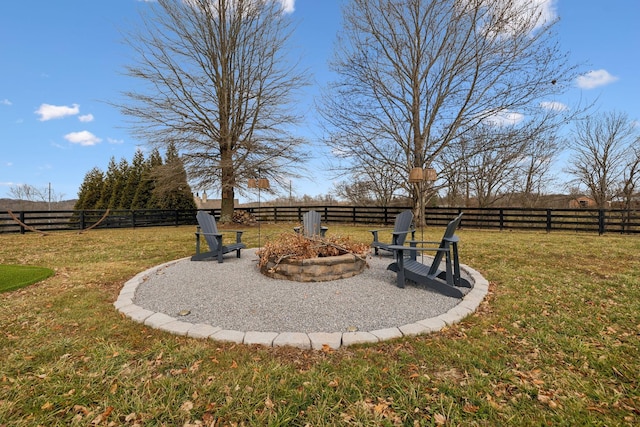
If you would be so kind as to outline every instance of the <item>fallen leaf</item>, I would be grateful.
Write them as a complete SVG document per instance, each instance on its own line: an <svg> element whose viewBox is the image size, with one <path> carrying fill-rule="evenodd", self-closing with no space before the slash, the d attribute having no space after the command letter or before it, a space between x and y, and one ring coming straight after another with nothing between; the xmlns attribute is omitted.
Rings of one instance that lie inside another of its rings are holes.
<svg viewBox="0 0 640 427"><path fill-rule="evenodd" d="M463 411L469 413L476 413L479 409L479 407L475 405L469 404L465 404L463 407Z"/></svg>
<svg viewBox="0 0 640 427"><path fill-rule="evenodd" d="M334 351L334 350L331 346L327 344L323 344L322 347L322 352L329 353L333 353Z"/></svg>
<svg viewBox="0 0 640 427"><path fill-rule="evenodd" d="M180 410L184 412L189 412L193 409L194 405L191 401L186 401L181 405Z"/></svg>
<svg viewBox="0 0 640 427"><path fill-rule="evenodd" d="M189 368L190 372L194 373L198 371L202 362L202 360L198 360Z"/></svg>
<svg viewBox="0 0 640 427"><path fill-rule="evenodd" d="M267 407L269 409L273 409L275 405L274 404L272 400L268 397L265 400L265 407Z"/></svg>
<svg viewBox="0 0 640 427"><path fill-rule="evenodd" d="M434 420L437 426L438 425L445 425L447 420L445 416L441 414L438 413L434 415Z"/></svg>

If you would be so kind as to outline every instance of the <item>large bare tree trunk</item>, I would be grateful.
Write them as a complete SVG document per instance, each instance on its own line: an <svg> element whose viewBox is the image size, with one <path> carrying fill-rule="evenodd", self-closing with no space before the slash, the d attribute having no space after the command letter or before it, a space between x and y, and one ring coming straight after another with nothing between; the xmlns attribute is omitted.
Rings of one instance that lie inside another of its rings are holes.
<svg viewBox="0 0 640 427"><path fill-rule="evenodd" d="M231 154L231 150L227 149L222 149L221 174L222 189L221 196L221 212L220 221L224 223L229 223L233 221L234 203L235 172L232 166Z"/></svg>

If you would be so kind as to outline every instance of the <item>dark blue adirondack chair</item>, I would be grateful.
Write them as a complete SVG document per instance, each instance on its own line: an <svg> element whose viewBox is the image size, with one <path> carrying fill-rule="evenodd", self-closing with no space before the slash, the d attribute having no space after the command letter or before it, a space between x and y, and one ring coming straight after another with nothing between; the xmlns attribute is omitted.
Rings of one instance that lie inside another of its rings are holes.
<svg viewBox="0 0 640 427"><path fill-rule="evenodd" d="M418 284L423 284L445 295L461 298L465 295L459 288L464 287L471 287L470 283L461 277L457 244L460 239L454 234L460 223L462 216L461 212L456 218L450 221L440 242L424 241L410 241L410 246L390 246L396 253L396 261L386 268L397 273L397 286L401 288L405 287L405 280L410 280ZM417 261L415 253L423 251L435 251L433 262L428 266ZM418 244L439 244L438 247L417 247ZM439 270L444 257L445 259L445 270ZM405 259L405 252L409 253L409 258Z"/></svg>
<svg viewBox="0 0 640 427"><path fill-rule="evenodd" d="M302 232L305 237L312 237L316 236L325 237L326 232L329 228L325 226L321 226L321 218L320 214L316 211L310 210L303 215L303 222L302 227L298 226L294 227L294 231L298 233Z"/></svg>
<svg viewBox="0 0 640 427"><path fill-rule="evenodd" d="M413 213L408 210L402 212L396 216L391 241L390 243L381 242L379 239L378 232L385 229L374 230L370 230L373 236L373 241L370 246L374 248L374 252L377 256L380 249L390 252L395 252L389 247L396 245L404 245L408 233L412 232L412 240L414 237L415 230L411 227L413 219Z"/></svg>
<svg viewBox="0 0 640 427"><path fill-rule="evenodd" d="M199 211L196 216L199 225L196 234L196 254L191 257L191 261L198 261L210 258L215 258L219 263L223 263L223 255L230 252L236 251L237 258L241 258L241 249L246 248L245 244L241 242L241 238L243 231L235 230L223 230L226 232L236 232L236 242L231 244L223 244L223 234L218 231L215 219L212 215L204 211ZM200 236L203 236L209 247L209 252L200 252Z"/></svg>

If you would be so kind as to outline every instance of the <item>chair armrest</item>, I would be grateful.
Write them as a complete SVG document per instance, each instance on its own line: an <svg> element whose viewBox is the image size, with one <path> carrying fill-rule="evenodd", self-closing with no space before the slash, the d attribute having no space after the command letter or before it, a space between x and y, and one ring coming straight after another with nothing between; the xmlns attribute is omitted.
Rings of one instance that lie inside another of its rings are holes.
<svg viewBox="0 0 640 427"><path fill-rule="evenodd" d="M197 235L210 236L219 237L217 236L222 236L222 233L209 233L198 231L196 233Z"/></svg>
<svg viewBox="0 0 640 427"><path fill-rule="evenodd" d="M244 234L244 230L222 230L217 233L207 233L199 231L196 231L196 234L209 235L217 236L220 235L220 236L224 234L222 233L234 233L242 235L243 232Z"/></svg>
<svg viewBox="0 0 640 427"><path fill-rule="evenodd" d="M380 231L390 230L392 228L383 228L381 229L368 230L372 233L376 233Z"/></svg>
<svg viewBox="0 0 640 427"><path fill-rule="evenodd" d="M416 247L397 245L390 245L389 248L390 249L401 252L404 251L411 251L415 252L426 251L449 251L445 248L433 247L432 248L422 247Z"/></svg>

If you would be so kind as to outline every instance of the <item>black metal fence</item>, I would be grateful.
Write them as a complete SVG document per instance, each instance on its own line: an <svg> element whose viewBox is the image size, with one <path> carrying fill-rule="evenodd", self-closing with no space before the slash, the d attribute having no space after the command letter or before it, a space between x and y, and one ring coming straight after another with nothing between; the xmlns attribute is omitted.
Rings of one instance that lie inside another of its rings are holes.
<svg viewBox="0 0 640 427"><path fill-rule="evenodd" d="M594 209L555 209L430 207L425 209L426 226L443 226L460 212L465 212L460 227L503 230L524 230L592 232L601 234L608 233L640 233L640 210ZM81 211L0 211L0 233L38 231L71 230L81 231L90 228L126 228L163 226L196 225L195 210L111 210L83 210ZM263 207L238 208L252 214L260 222L300 222L304 213L312 209L317 211L321 214L323 222L360 225L371 224L391 225L398 213L409 208L405 207L333 206L261 206ZM213 214L219 219L220 210L212 210Z"/></svg>

